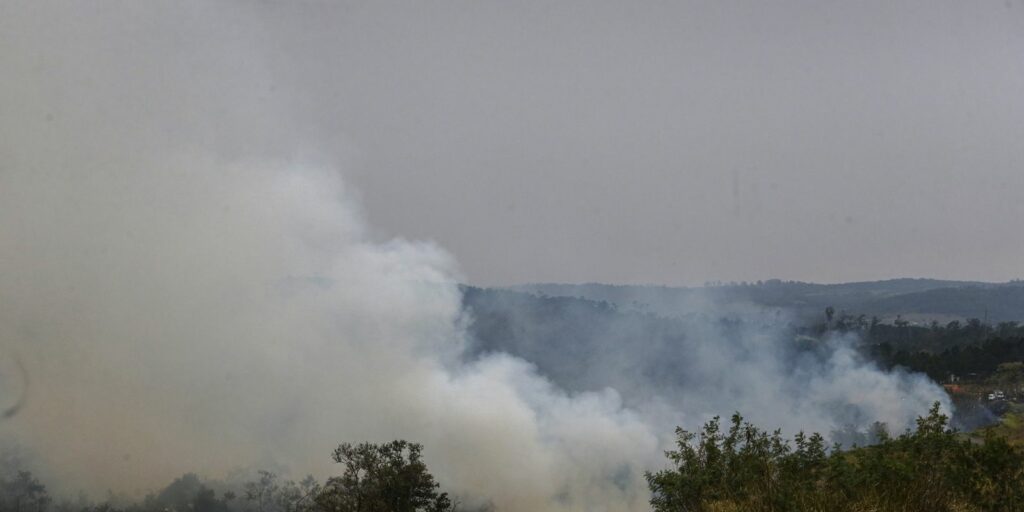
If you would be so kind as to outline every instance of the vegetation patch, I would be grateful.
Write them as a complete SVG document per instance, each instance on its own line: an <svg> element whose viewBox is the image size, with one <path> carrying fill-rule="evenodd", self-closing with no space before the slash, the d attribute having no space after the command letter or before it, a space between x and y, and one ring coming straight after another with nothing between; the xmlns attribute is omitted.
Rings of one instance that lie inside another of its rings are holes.
<svg viewBox="0 0 1024 512"><path fill-rule="evenodd" d="M881 427L876 433L878 444L843 451L839 446L827 448L821 435L796 434L791 444L777 431L768 433L734 415L728 429L722 432L718 418L706 424L699 434L678 429L677 449L666 453L673 467L646 475L653 494L651 502L657 512L682 511L847 511L851 512L942 511L1016 511L1024 509L1024 453L990 432L979 443L948 428L948 418L940 412L937 402L926 417L918 418L916 430L892 437Z"/></svg>

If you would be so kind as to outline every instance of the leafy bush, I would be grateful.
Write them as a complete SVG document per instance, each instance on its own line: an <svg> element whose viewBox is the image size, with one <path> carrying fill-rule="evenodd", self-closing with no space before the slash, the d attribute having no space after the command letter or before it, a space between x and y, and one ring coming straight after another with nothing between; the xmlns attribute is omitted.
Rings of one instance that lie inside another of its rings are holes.
<svg viewBox="0 0 1024 512"><path fill-rule="evenodd" d="M674 468L646 474L652 494L651 503L656 511L903 511L1011 511L1024 509L1024 454L1010 447L1003 439L990 437L977 444L951 429L937 402L926 417L918 418L916 430L891 438L883 429L875 434L878 444L844 451L838 444L827 450L822 436L797 434L791 443L783 439L779 431L768 433L744 421L739 414L734 415L727 433L721 431L718 417L707 423L699 434L677 429L677 449L666 453Z"/></svg>
<svg viewBox="0 0 1024 512"><path fill-rule="evenodd" d="M446 512L452 510L453 506L446 493L437 492L438 485L428 471L421 457L422 445L402 441L394 441L380 445L365 443L354 445L347 443L340 445L333 455L335 462L345 465L345 472L340 476L329 479L316 499L317 509L326 512Z"/></svg>

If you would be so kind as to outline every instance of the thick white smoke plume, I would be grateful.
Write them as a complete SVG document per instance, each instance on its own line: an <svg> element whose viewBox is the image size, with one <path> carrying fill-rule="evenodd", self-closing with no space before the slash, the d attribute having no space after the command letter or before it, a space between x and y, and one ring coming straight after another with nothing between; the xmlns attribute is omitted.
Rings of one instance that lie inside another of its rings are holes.
<svg viewBox="0 0 1024 512"><path fill-rule="evenodd" d="M270 461L325 474L331 447L340 441L406 438L424 442L440 477L457 491L491 498L504 509L543 510L550 497L562 495L568 509L590 509L604 502L628 509L645 501L633 479L620 486L597 484L624 472L635 480L657 446L649 427L620 408L613 394L568 398L537 377L524 361L498 356L470 366L452 366L461 348L460 300L449 256L432 245L401 241L370 243L335 174L268 164L223 165L195 157L114 170L99 179L92 173L67 173L54 182L31 172L8 172L3 203L5 253L1 270L4 350L21 355L34 381L27 410L3 426L40 454L60 479L96 489L156 485L191 469L221 475L236 466Z"/></svg>
<svg viewBox="0 0 1024 512"><path fill-rule="evenodd" d="M48 8L32 3L3 9L0 26L0 359L20 360L31 379L25 409L0 425L0 437L24 446L66 490L134 492L153 489L189 470L217 477L235 468L281 463L298 473L330 474L329 451L340 442L402 438L424 443L429 467L449 491L511 511L647 509L643 469L657 468L674 423L701 421L707 413L623 407L616 390L567 394L537 374L529 362L500 353L464 363L465 336L457 269L450 255L431 243L379 239L364 223L356 199L329 165L308 165L291 156L323 141L295 139L305 131L290 114L290 102L261 96L270 74L253 54L260 32L247 12L221 13L175 4L127 3L120 9L90 9L78 4ZM843 401L858 393L884 421L903 422L940 394L934 386L908 385L838 353L807 369L807 381L829 400ZM728 368L769 379L783 369L706 345L693 359L714 379ZM748 404L788 403L785 389L755 386L729 389L736 399L719 405L724 414ZM894 395L914 394L910 408L891 401ZM811 402L796 419L820 417ZM13 402L20 392L10 385L0 397Z"/></svg>

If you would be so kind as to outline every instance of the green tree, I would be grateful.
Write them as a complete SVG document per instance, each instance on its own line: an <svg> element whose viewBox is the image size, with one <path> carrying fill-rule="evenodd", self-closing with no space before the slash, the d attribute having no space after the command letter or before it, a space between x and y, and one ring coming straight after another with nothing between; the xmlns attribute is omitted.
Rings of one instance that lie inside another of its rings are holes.
<svg viewBox="0 0 1024 512"><path fill-rule="evenodd" d="M249 502L255 504L257 512L266 512L273 509L274 499L279 488L278 479L277 475L269 471L261 470L258 473L258 480L247 482L244 486L245 499Z"/></svg>
<svg viewBox="0 0 1024 512"><path fill-rule="evenodd" d="M678 429L677 450L667 452L672 468L646 475L652 494L651 504L656 512L707 511L762 512L800 511L891 512L917 510L953 512L1024 511L1024 454L1010 447L1005 440L989 436L982 444L972 442L948 427L948 420L936 403L925 417L918 418L916 430L892 438L879 423L870 433L876 444L844 451L837 444L827 451L822 436L798 434L791 444L783 440L778 431L769 434L735 416L727 433L720 432L718 418L706 424L699 435Z"/></svg>
<svg viewBox="0 0 1024 512"><path fill-rule="evenodd" d="M428 471L422 459L422 445L397 440L380 445L368 443L355 445L347 443L340 445L333 454L334 461L345 466L345 472L340 476L329 479L316 499L317 506L326 512L446 512L455 509L447 494L438 492L439 485Z"/></svg>
<svg viewBox="0 0 1024 512"><path fill-rule="evenodd" d="M51 501L45 486L28 471L18 471L14 477L0 482L0 490L2 494L0 498L0 510L15 512L42 512L47 508Z"/></svg>
<svg viewBox="0 0 1024 512"><path fill-rule="evenodd" d="M315 500L321 491L321 487L313 476L311 475L296 483L290 480L284 483L281 487L275 499L278 511L285 512L305 512L315 510L316 504Z"/></svg>
<svg viewBox="0 0 1024 512"><path fill-rule="evenodd" d="M1000 385L1016 385L1024 381L1024 362L1019 361L1000 363L990 380L995 384Z"/></svg>

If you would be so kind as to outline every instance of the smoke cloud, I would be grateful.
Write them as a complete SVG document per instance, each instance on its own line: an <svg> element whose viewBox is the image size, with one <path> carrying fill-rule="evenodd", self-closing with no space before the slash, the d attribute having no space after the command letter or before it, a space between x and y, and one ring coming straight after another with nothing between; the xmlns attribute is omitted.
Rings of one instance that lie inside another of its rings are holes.
<svg viewBox="0 0 1024 512"><path fill-rule="evenodd" d="M505 351L535 363L541 373L566 390L591 391L611 387L621 396L624 404L668 431L677 423L693 430L715 415L726 416L737 410L756 424L782 428L787 432L816 431L848 445L857 437L846 435L869 430L877 420L898 431L914 425L914 419L939 399L948 413L951 409L944 392L926 376L900 371L884 372L856 351L858 339L852 334L829 333L821 339L795 335L793 327L803 323L788 312L741 303L721 304L696 291L687 300L674 302L664 313L653 314L570 296L536 296L505 290L467 289L464 300L474 317L469 354L484 355ZM627 293L620 303L632 304Z"/></svg>
<svg viewBox="0 0 1024 512"><path fill-rule="evenodd" d="M37 452L59 480L92 489L151 488L196 467L209 474L223 474L237 466L273 462L326 475L330 448L342 440L412 439L425 443L439 477L457 493L486 497L509 510L592 509L603 502L621 508L639 508L645 500L636 480L658 443L650 427L621 407L614 393L566 395L536 375L526 361L499 355L467 365L455 364L463 344L461 304L451 257L431 244L403 241L369 242L336 174L279 164L220 164L203 158L167 158L137 167L90 169L104 174L70 172L53 181L32 173L8 172L3 201L5 255L2 266L2 335L6 351L22 355L33 381L26 411L4 425L8 433ZM625 473L624 485L599 485Z"/></svg>
<svg viewBox="0 0 1024 512"><path fill-rule="evenodd" d="M219 476L237 468L281 463L295 472L331 473L329 451L341 441L408 439L424 443L428 465L447 489L470 500L490 501L501 510L643 510L648 506L642 470L659 467L673 424L702 421L713 407L723 413L757 404L764 411L781 402L809 427L834 424L821 402L847 403L856 392L869 415L900 425L941 393L935 386L879 372L841 348L794 368L798 377L778 378L792 371L751 333L741 345L701 344L683 371L691 382L717 383L725 390L688 414L672 393L633 400L626 384L585 390L555 384L524 358L497 352L470 358L458 268L452 256L433 243L382 237L367 226L356 196L334 170L345 154L309 132L280 82L259 62L259 21L241 8L227 13L193 5L128 3L116 7L5 5L0 25L0 246L0 347L6 368L0 398L8 408L27 392L23 410L0 424L0 437L25 447L66 490L137 492L156 488L188 470ZM814 389L812 399L797 404L788 394L797 381ZM31 378L27 390L14 369L20 363ZM913 395L913 404L894 402L896 395ZM745 380L725 381L725 369Z"/></svg>

